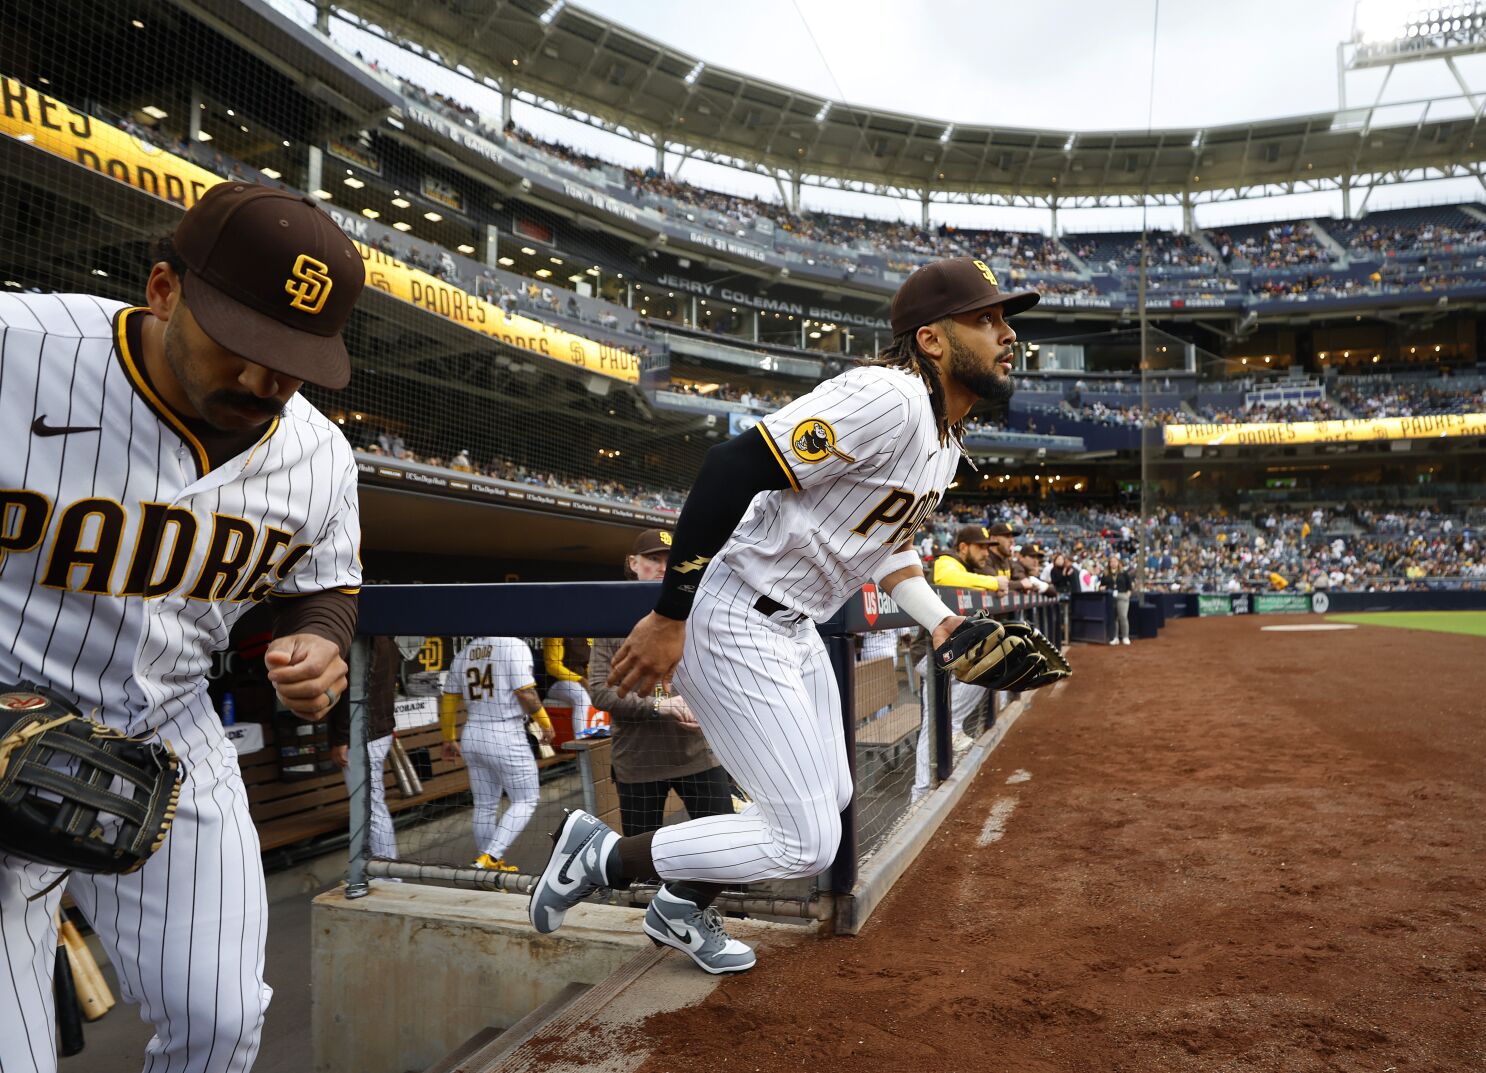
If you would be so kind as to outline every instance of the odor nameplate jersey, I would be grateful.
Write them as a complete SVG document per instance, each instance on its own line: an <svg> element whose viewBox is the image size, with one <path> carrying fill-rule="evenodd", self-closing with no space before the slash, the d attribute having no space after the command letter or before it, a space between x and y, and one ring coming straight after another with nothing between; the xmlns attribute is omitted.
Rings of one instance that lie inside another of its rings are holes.
<svg viewBox="0 0 1486 1073"><path fill-rule="evenodd" d="M766 492L756 497L740 525L717 556L717 563L769 598L817 620L828 617L865 582L875 580L884 561L912 535L937 506L956 471L960 451L957 443L940 444L927 388L918 376L893 368L864 365L833 378L763 419L757 427L790 477L794 490Z"/></svg>
<svg viewBox="0 0 1486 1073"><path fill-rule="evenodd" d="M254 446L213 470L199 442L151 388L136 350L138 318L149 315L91 295L0 295L0 423L7 445L0 457L0 680L34 679L70 696L102 722L132 734L162 727L182 753L219 744L223 733L207 696L205 677L212 654L226 646L232 626L246 610L272 595L306 594L329 589L356 590L360 583L358 506L354 458L340 430L297 394Z"/></svg>
<svg viewBox="0 0 1486 1073"><path fill-rule="evenodd" d="M442 692L464 696L470 724L484 724L514 720L525 722L526 715L515 695L518 690L535 686L534 666L531 649L519 639L508 637L479 637L471 640L458 654L446 673Z"/></svg>

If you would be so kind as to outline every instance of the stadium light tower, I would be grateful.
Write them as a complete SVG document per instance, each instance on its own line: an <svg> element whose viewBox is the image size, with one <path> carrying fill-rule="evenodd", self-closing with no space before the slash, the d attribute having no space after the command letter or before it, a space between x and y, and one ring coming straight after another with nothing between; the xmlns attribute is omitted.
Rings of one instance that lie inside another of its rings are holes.
<svg viewBox="0 0 1486 1073"><path fill-rule="evenodd" d="M1356 0L1351 38L1337 45L1339 122L1360 128L1365 137L1382 105L1394 70L1401 64L1427 61L1445 64L1461 91L1462 97L1409 102L1407 106L1418 108L1421 125L1426 116L1463 111L1478 120L1486 108L1486 91L1473 90L1455 62L1457 57L1486 52L1486 0L1419 5L1418 0ZM1347 91L1348 73L1382 67L1385 73L1370 104L1351 115ZM1351 219L1351 182L1343 179L1343 214Z"/></svg>
<svg viewBox="0 0 1486 1073"><path fill-rule="evenodd" d="M1486 3L1481 0L1420 7L1415 0L1361 0L1355 5L1352 38L1338 46L1339 105L1344 111L1347 107L1346 73L1379 66L1387 69L1377 97L1380 102L1394 68L1400 64L1422 61L1443 61L1468 99L1477 96L1454 63L1456 57L1486 52Z"/></svg>

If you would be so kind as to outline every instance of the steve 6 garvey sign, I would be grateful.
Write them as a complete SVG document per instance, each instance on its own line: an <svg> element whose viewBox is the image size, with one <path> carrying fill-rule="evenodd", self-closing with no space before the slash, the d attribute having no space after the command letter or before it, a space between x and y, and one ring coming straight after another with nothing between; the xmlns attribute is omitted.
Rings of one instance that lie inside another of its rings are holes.
<svg viewBox="0 0 1486 1073"><path fill-rule="evenodd" d="M188 210L207 190L225 180L196 164L76 110L12 78L0 75L0 133ZM505 343L580 368L630 382L639 380L638 357L621 348L581 337L521 316L508 316L492 304L361 243L356 243L366 263L368 284L428 312Z"/></svg>

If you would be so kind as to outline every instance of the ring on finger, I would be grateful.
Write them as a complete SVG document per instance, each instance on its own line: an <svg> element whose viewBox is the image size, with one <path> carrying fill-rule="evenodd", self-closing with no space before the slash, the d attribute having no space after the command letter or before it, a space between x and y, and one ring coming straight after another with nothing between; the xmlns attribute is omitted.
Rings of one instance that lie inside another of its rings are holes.
<svg viewBox="0 0 1486 1073"><path fill-rule="evenodd" d="M327 687L324 691L329 707L334 707L338 701L339 696L334 689Z"/></svg>

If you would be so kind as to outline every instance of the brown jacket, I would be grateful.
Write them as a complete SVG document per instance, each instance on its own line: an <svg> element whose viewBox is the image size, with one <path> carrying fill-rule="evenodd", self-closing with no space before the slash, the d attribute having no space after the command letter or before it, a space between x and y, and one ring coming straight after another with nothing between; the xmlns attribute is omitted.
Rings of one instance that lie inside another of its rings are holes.
<svg viewBox="0 0 1486 1073"><path fill-rule="evenodd" d="M367 684L368 728L366 740L371 741L392 734L395 728L394 705L398 676L403 661L401 653L392 637L377 636L372 639L370 666ZM350 709L349 696L343 696L329 715L327 732L329 746L348 745L350 738Z"/></svg>
<svg viewBox="0 0 1486 1073"><path fill-rule="evenodd" d="M611 761L615 781L633 784L658 781L692 775L720 766L700 731L683 727L670 717L656 714L653 696L619 698L617 692L606 683L612 660L622 643L621 639L595 638L588 662L588 690L594 706L610 714L613 743Z"/></svg>

